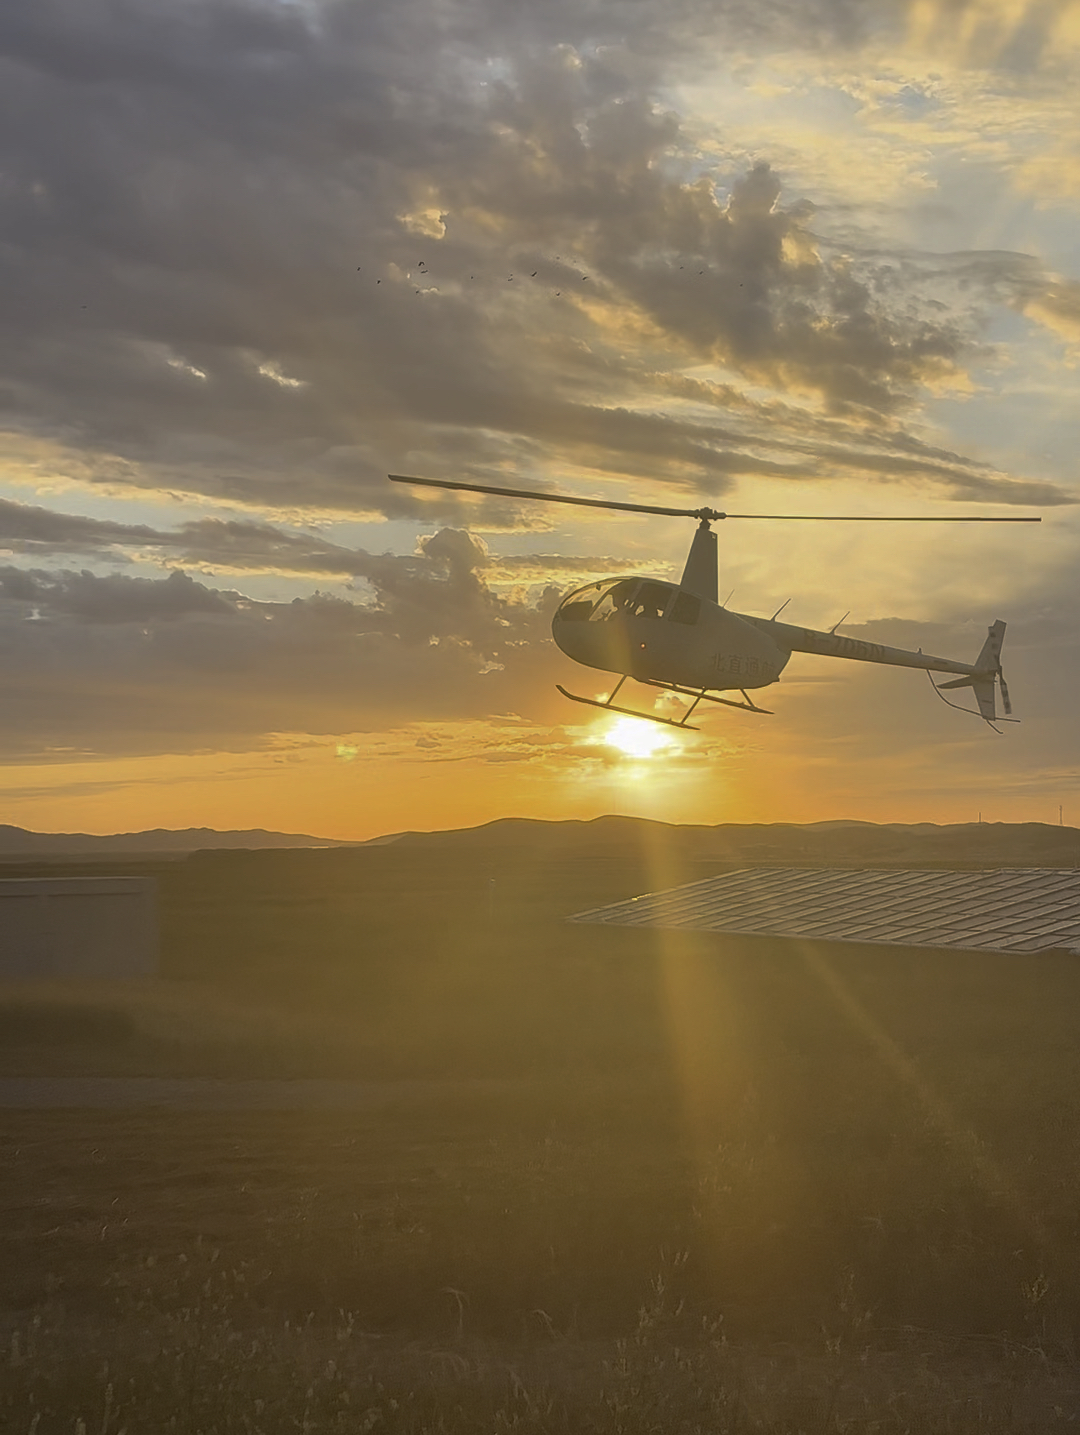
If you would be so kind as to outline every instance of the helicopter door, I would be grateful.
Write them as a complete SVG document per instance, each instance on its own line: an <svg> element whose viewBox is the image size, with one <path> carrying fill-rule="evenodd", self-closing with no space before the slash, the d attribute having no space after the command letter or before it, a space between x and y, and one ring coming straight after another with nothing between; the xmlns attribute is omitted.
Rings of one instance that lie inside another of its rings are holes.
<svg viewBox="0 0 1080 1435"><path fill-rule="evenodd" d="M668 615L670 621L690 626L696 625L699 619L702 601L700 597L684 591L680 591Z"/></svg>
<svg viewBox="0 0 1080 1435"><path fill-rule="evenodd" d="M662 618L673 591L671 585L648 581L644 581L633 599L632 616L656 619Z"/></svg>

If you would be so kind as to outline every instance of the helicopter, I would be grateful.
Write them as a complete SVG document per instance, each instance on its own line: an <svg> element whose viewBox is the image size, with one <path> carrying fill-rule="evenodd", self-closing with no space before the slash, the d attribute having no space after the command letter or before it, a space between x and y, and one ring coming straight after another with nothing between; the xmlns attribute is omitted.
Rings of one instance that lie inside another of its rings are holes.
<svg viewBox="0 0 1080 1435"><path fill-rule="evenodd" d="M688 721L702 701L761 715L773 715L749 695L778 681L793 652L925 670L937 694L951 706L981 718L997 732L996 722L1015 720L1000 661L1006 624L999 619L989 626L987 637L973 664L845 637L836 632L847 613L827 632L776 621L785 604L769 619L731 611L718 600L717 537L711 525L731 519L790 521L1039 523L1041 518L1028 516L732 514L705 507L693 509L624 502L390 474L392 482L618 511L694 518L698 523L679 583L637 576L602 580L576 588L562 599L551 621L557 647L578 664L619 675L613 691L603 700L574 694L558 683L558 691L574 702L676 728L697 731ZM616 705L615 699L628 679L692 700L680 720ZM945 691L971 687L978 709L965 707L944 697ZM947 682L935 682L933 673L958 675ZM1005 716L995 711L998 687ZM717 694L738 691L743 701Z"/></svg>

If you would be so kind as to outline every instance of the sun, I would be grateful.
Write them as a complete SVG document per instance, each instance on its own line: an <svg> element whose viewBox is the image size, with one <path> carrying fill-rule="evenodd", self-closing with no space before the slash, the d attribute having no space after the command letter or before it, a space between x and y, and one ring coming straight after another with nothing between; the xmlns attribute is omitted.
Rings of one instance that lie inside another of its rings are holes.
<svg viewBox="0 0 1080 1435"><path fill-rule="evenodd" d="M643 720L627 716L620 716L614 720L604 736L604 743L629 756L640 759L652 758L676 745L673 739L664 729Z"/></svg>

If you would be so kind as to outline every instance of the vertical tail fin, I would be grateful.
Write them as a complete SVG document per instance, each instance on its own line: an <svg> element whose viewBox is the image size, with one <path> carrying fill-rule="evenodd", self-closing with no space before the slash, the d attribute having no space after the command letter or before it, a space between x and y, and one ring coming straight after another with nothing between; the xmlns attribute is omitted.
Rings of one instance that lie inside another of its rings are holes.
<svg viewBox="0 0 1080 1435"><path fill-rule="evenodd" d="M995 679L1001 683L1003 705L1007 715L1011 712L1011 705L1002 674L1001 663L1001 653L1006 626L1005 621L997 620L989 627L987 638L976 660L977 677L973 683L973 689L981 716L990 723L996 721L995 698Z"/></svg>
<svg viewBox="0 0 1080 1435"><path fill-rule="evenodd" d="M989 627L987 638L975 662L975 668L979 674L988 673L994 676L999 675L1001 670L1001 653L1006 625L1003 620L997 620Z"/></svg>

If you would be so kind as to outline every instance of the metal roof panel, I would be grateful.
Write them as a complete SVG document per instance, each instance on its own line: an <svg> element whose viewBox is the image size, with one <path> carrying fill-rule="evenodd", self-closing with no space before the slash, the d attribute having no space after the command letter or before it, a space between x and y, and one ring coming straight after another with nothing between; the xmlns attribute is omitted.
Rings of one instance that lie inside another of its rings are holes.
<svg viewBox="0 0 1080 1435"><path fill-rule="evenodd" d="M1080 946L1080 869L1010 869L967 871L771 868L746 869L577 914L568 920L640 927L673 928L811 939L972 950L1032 952Z"/></svg>

